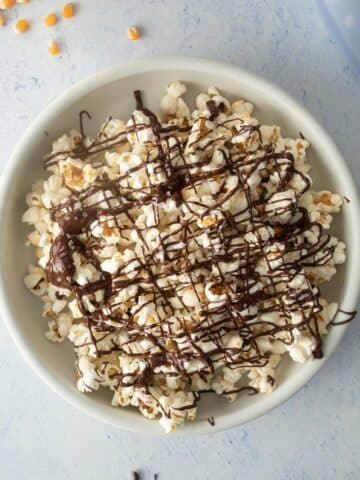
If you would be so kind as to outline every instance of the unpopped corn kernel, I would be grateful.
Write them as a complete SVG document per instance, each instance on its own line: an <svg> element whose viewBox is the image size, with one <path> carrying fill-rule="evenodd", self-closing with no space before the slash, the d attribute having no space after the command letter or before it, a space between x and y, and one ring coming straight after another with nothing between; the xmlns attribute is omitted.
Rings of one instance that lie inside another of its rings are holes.
<svg viewBox="0 0 360 480"><path fill-rule="evenodd" d="M127 31L128 37L131 40L138 40L140 37L140 32L137 27L132 26L130 27L129 27Z"/></svg>
<svg viewBox="0 0 360 480"><path fill-rule="evenodd" d="M69 18L73 17L75 13L73 4L71 3L66 3L63 7L62 13L64 18Z"/></svg>
<svg viewBox="0 0 360 480"><path fill-rule="evenodd" d="M0 13L0 27L4 26L6 23L6 19L4 15Z"/></svg>
<svg viewBox="0 0 360 480"><path fill-rule="evenodd" d="M47 27L51 27L55 25L56 24L58 20L56 14L52 13L49 13L44 19L44 23Z"/></svg>
<svg viewBox="0 0 360 480"><path fill-rule="evenodd" d="M30 26L29 22L25 19L20 19L15 23L14 27L14 31L19 34L21 33L25 33L30 27Z"/></svg>
<svg viewBox="0 0 360 480"><path fill-rule="evenodd" d="M0 8L3 9L11 9L15 4L15 0L0 0Z"/></svg>
<svg viewBox="0 0 360 480"><path fill-rule="evenodd" d="M59 54L60 53L60 49L58 44L54 41L51 41L48 48L49 53L54 56Z"/></svg>

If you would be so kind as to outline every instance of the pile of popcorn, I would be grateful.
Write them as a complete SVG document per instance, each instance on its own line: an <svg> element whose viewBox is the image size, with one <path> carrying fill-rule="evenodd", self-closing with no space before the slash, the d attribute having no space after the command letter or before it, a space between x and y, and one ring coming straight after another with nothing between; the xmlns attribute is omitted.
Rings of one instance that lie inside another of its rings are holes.
<svg viewBox="0 0 360 480"><path fill-rule="evenodd" d="M57 139L45 161L48 177L35 183L26 198L28 208L22 219L33 227L26 244L35 247L36 259L25 278L26 287L43 301L43 315L48 319L47 339L57 343L69 338L76 350L77 388L85 393L104 387L113 391L113 406L134 406L149 419L160 417L160 423L168 433L187 419L193 420L203 392L214 392L233 402L244 388L251 393L269 393L276 387L276 368L285 353L298 363L322 356L322 339L339 307L320 296L319 284L330 280L336 272L336 265L345 262L345 245L329 233L333 213L339 212L343 202L341 195L313 190L306 153L309 143L305 138L283 138L279 126L261 124L252 114L254 105L241 99L231 102L214 87L198 95L193 113L184 100L186 85L178 80L170 84L160 103L163 121L143 106L140 94L136 92L137 107L128 122L110 118L103 124L96 140L73 130Z"/></svg>

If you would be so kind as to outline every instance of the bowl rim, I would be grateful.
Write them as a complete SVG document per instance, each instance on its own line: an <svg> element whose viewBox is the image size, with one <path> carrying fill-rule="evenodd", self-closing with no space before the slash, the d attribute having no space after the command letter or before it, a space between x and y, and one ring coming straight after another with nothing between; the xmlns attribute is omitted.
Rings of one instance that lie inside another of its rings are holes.
<svg viewBox="0 0 360 480"><path fill-rule="evenodd" d="M26 146L30 143L48 117L52 117L59 111L63 111L80 98L111 82L136 74L154 71L184 70L218 74L234 78L241 76L243 82L269 92L270 96L285 104L287 109L300 116L305 120L320 144L331 153L331 158L337 162L338 171L347 187L347 194L351 195L352 201L349 209L351 237L360 236L359 220L360 216L360 207L359 196L349 168L334 142L313 116L300 103L271 82L237 66L228 63L195 57L179 56L156 56L154 57L137 59L124 65L117 65L100 71L81 80L54 99L34 120L19 140L6 164L0 180L0 252L2 252L4 240L3 227L6 205L6 198L18 165L25 161ZM5 278L1 259L0 270L0 307L3 320L15 344L29 365L51 389L68 402L89 415L117 427L136 432L158 434L152 431L144 420L144 429L134 425L125 415L116 417L115 410L99 409L95 403L90 403L84 395L70 394L68 389L52 376L45 366L39 361L24 337L20 334L15 317L12 313L10 304L5 293ZM183 436L217 432L235 427L261 416L287 400L304 386L328 360L343 336L349 324L347 324L337 327L336 337L323 359L312 362L299 372L287 388L278 388L264 401L252 406L251 412L240 418L237 411L226 415L213 427L204 422L199 422L178 430L171 436ZM345 288L343 301L349 309L354 310L358 302L360 279L357 270L360 260L360 247L357 242L352 242L352 263L349 267L347 283L349 287Z"/></svg>

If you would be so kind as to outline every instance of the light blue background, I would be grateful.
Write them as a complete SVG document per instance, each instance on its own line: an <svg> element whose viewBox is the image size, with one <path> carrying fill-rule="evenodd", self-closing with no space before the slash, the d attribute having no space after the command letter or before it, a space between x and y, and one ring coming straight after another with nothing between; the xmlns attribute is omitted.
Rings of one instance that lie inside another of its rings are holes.
<svg viewBox="0 0 360 480"><path fill-rule="evenodd" d="M0 31L0 158L3 166L19 136L51 99L78 80L102 68L140 57L159 54L188 54L233 62L277 83L305 104L335 139L359 181L360 120L359 57L359 1L261 0L194 0L190 2L178 0L79 0L79 13L74 19L61 23L54 30L44 29L41 18L50 11L62 8L62 0L32 0L30 4L19 8L19 12L34 22L31 31L22 36L14 36L10 25ZM158 471L160 480L201 479L270 479L285 480L360 479L360 388L359 322L355 319L333 357L315 378L292 399L268 415L242 427L223 433L189 439L148 438L114 429L79 413L47 389L23 361L2 325L0 332L0 480L130 479L133 468L143 472L145 480ZM62 41L63 51L61 58L52 58L47 53L47 42L53 37ZM128 42L125 29L132 24L143 26L144 34L139 42Z"/></svg>

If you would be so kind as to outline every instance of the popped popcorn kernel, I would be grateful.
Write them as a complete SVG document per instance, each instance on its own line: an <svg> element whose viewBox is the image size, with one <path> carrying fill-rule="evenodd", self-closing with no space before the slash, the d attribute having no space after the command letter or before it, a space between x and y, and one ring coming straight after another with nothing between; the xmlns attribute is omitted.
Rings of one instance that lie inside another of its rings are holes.
<svg viewBox="0 0 360 480"><path fill-rule="evenodd" d="M63 7L62 13L64 18L70 18L74 16L75 15L75 11L74 6L72 3L66 3Z"/></svg>
<svg viewBox="0 0 360 480"><path fill-rule="evenodd" d="M6 23L6 17L2 14L0 12L0 27L3 27Z"/></svg>
<svg viewBox="0 0 360 480"><path fill-rule="evenodd" d="M60 52L60 48L58 44L54 41L51 41L49 44L48 49L49 53L54 56L58 55Z"/></svg>
<svg viewBox="0 0 360 480"><path fill-rule="evenodd" d="M212 215L214 216L209 215L198 221L198 224L203 227L207 228L214 225L216 222L216 216Z"/></svg>
<svg viewBox="0 0 360 480"><path fill-rule="evenodd" d="M129 39L132 40L137 40L139 39L141 35L139 29L133 26L132 26L128 28L127 33Z"/></svg>
<svg viewBox="0 0 360 480"><path fill-rule="evenodd" d="M50 27L55 26L58 20L56 13L50 13L44 18L44 22L45 26Z"/></svg>
<svg viewBox="0 0 360 480"><path fill-rule="evenodd" d="M320 203L324 204L325 205L330 206L332 205L331 200L331 196L330 192L323 192L316 197L314 197L313 202L316 205Z"/></svg>
<svg viewBox="0 0 360 480"><path fill-rule="evenodd" d="M63 173L66 185L71 188L78 187L82 187L84 183L85 179L84 178L83 169L77 166L70 163L71 164L64 164L62 168Z"/></svg>
<svg viewBox="0 0 360 480"><path fill-rule="evenodd" d="M25 33L30 27L30 26L29 22L25 19L20 19L15 23L14 28L15 33L20 34Z"/></svg>

